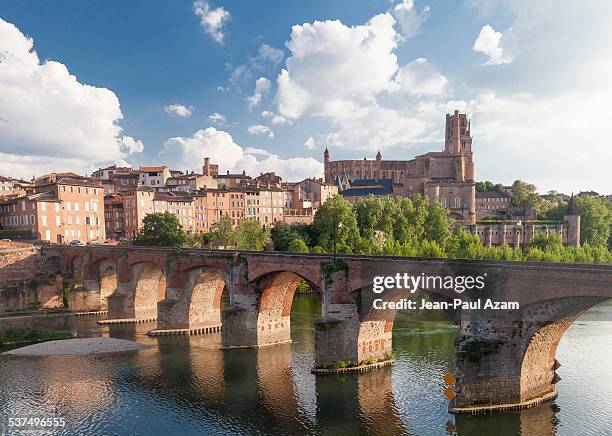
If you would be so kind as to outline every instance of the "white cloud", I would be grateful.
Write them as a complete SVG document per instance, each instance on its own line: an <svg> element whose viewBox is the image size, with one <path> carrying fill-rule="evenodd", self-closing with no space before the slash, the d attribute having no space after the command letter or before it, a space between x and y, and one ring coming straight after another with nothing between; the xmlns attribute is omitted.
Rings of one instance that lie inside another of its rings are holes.
<svg viewBox="0 0 612 436"><path fill-rule="evenodd" d="M120 147L122 152L126 154L141 153L144 151L144 145L142 141L135 139L130 136L123 136L120 141Z"/></svg>
<svg viewBox="0 0 612 436"><path fill-rule="evenodd" d="M506 64L512 62L512 57L504 52L502 45L502 40L503 36L502 33L496 31L489 25L482 26L482 28L476 40L475 41L472 49L476 52L480 52L488 56L488 60L486 64L491 65Z"/></svg>
<svg viewBox="0 0 612 436"><path fill-rule="evenodd" d="M420 12L414 6L414 0L403 0L402 2L394 6L392 12L396 19L400 27L402 35L406 38L409 38L417 35L422 25L428 18L430 9L429 6L425 6Z"/></svg>
<svg viewBox="0 0 612 436"><path fill-rule="evenodd" d="M349 27L338 21L316 21L311 24L296 25L292 27L291 38L286 44L291 53L286 62L286 66L277 79L279 87L277 97L280 115L291 118L297 118L305 114L335 115L338 108L349 109L354 106L354 101L366 101L372 99L376 93L393 88L392 78L397 70L397 59L393 51L397 45L398 36L394 29L395 19L389 14L379 14L364 25Z"/></svg>
<svg viewBox="0 0 612 436"><path fill-rule="evenodd" d="M249 148L244 149L235 143L231 135L226 132L211 127L195 132L192 136L170 138L165 142L162 157L177 168L191 168L200 163L204 156L209 156L214 163L218 163L222 171L240 172L244 170L251 175L256 175L262 172L274 171L286 180L294 181L313 176L321 177L323 170L322 163L312 158L304 158L300 157L285 159L261 149Z"/></svg>
<svg viewBox="0 0 612 436"><path fill-rule="evenodd" d="M258 54L253 57L249 57L250 62L252 67L256 69L261 71L265 70L269 68L275 68L279 65L282 60L284 56L284 51L280 49L275 48L267 44L262 44L258 50Z"/></svg>
<svg viewBox="0 0 612 436"><path fill-rule="evenodd" d="M181 117L186 118L191 116L193 112L193 107L189 107L179 104L172 104L164 107L165 112L169 114L173 114Z"/></svg>
<svg viewBox="0 0 612 436"><path fill-rule="evenodd" d="M309 137L304 143L307 149L311 150L315 149L315 140L313 137Z"/></svg>
<svg viewBox="0 0 612 436"><path fill-rule="evenodd" d="M263 96L269 92L270 88L270 80L264 77L261 77L256 81L254 93L252 96L247 97L248 105L250 109L260 104Z"/></svg>
<svg viewBox="0 0 612 436"><path fill-rule="evenodd" d="M275 125L283 125L287 124L291 125L292 123L291 121L286 118L282 116L269 111L261 111L261 116L265 118L269 118L272 124Z"/></svg>
<svg viewBox="0 0 612 436"><path fill-rule="evenodd" d="M22 34L16 26L0 19L0 156L0 172L6 175L30 178L34 172L39 174L49 169L56 171L67 170L81 172L91 163L107 162L125 158L131 150L128 137L123 137L119 122L123 117L117 96L110 90L80 83L75 76L70 74L66 66L56 61L47 60L41 63L33 47L33 40ZM138 150L143 144L138 141L139 145L131 149Z"/></svg>
<svg viewBox="0 0 612 436"><path fill-rule="evenodd" d="M255 135L265 135L269 137L267 138L272 138L274 137L274 133L269 127L259 124L255 124L257 125L250 125L247 130L250 134Z"/></svg>
<svg viewBox="0 0 612 436"><path fill-rule="evenodd" d="M425 120L415 107L418 102L413 99L421 96L442 95L448 80L424 59L418 59L400 69L395 52L401 37L395 30L395 20L390 13L376 15L367 24L349 27L338 21L329 21L293 26L290 40L286 44L290 52L286 65L277 78L278 87L276 99L280 115L290 119L308 116L318 117L330 122L332 129L326 137L330 144L360 149L374 150L383 147L415 144L430 134L432 129L439 125L442 114L438 114L438 120Z"/></svg>
<svg viewBox="0 0 612 436"><path fill-rule="evenodd" d="M612 59L609 54L612 43L612 3L587 0L580 2L559 2L548 0L533 2L506 0L496 4L495 11L508 12L515 17L510 29L503 32L501 47L514 59L502 69L478 67L471 74L471 91L475 96L472 129L475 134L475 154L479 179L489 178L509 182L517 178L531 180L543 191L555 189L567 192L589 189L610 193L609 164L612 160L612 149L606 139L609 135L609 103L612 98Z"/></svg>
<svg viewBox="0 0 612 436"><path fill-rule="evenodd" d="M443 93L449 81L441 74L424 58L418 58L399 69L396 78L401 90L408 93L416 95L437 95Z"/></svg>
<svg viewBox="0 0 612 436"><path fill-rule="evenodd" d="M230 13L222 7L215 8L211 8L208 2L203 0L196 0L193 4L194 13L200 18L200 24L208 34L212 36L215 41L219 43L223 43L224 36L223 29L225 25L230 18Z"/></svg>
<svg viewBox="0 0 612 436"><path fill-rule="evenodd" d="M208 116L208 120L213 123L220 124L224 124L226 121L226 117L220 113L214 112Z"/></svg>

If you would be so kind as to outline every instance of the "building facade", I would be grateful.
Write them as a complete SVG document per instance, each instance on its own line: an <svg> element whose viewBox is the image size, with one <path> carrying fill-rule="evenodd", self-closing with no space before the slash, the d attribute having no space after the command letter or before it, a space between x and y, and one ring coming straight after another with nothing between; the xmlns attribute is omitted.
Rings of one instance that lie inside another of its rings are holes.
<svg viewBox="0 0 612 436"><path fill-rule="evenodd" d="M341 177L349 180L388 179L393 182L395 195L411 196L417 194L425 195L432 201L438 201L444 207L449 209L453 218L470 223L476 223L475 179L470 122L466 115L455 110L454 114L447 114L446 118L444 151L427 153L410 160L383 160L379 151L374 159L332 161L328 149L324 153L324 166L325 182L336 184Z"/></svg>

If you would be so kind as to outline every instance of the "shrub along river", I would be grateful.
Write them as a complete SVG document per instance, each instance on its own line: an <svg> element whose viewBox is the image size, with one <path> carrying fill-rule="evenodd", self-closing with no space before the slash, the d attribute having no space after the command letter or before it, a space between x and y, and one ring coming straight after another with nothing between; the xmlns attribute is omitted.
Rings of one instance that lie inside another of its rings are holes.
<svg viewBox="0 0 612 436"><path fill-rule="evenodd" d="M78 318L79 337L107 336L138 341L154 348L109 355L28 357L0 356L0 432L10 431L8 417L63 417L65 426L52 429L53 434L275 434L318 434L341 435L371 434L460 435L591 435L612 434L612 303L595 307L578 319L566 333L557 351L557 358L563 365L558 372L562 379L558 384L559 396L555 402L524 411L482 416L454 416L448 413L442 376L453 367L453 343L458 330L448 322L396 322L393 333L394 349L398 357L395 365L358 375L315 376L310 373L314 359L314 331L312 320L318 316L318 302L314 296L298 295L294 301L292 313L292 344L256 349L222 350L220 334L189 337L149 338L145 333L155 324L145 324L102 327L96 324L97 318Z"/></svg>

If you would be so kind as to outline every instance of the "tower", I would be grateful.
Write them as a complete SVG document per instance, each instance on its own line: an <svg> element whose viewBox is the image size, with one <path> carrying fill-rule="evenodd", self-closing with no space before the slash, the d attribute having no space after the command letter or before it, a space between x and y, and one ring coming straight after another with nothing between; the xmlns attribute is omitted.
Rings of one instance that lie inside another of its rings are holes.
<svg viewBox="0 0 612 436"><path fill-rule="evenodd" d="M331 171L330 154L327 147L326 147L324 151L324 181L327 183L333 183Z"/></svg>
<svg viewBox="0 0 612 436"><path fill-rule="evenodd" d="M459 113L459 111L455 109L454 114L446 114L445 143L445 152L456 154L472 154L472 138L470 132L470 120L468 119L466 114Z"/></svg>
<svg viewBox="0 0 612 436"><path fill-rule="evenodd" d="M576 247L580 246L580 230L581 218L579 209L573 194L570 198L565 216L563 217L563 221L567 228L567 241L568 245Z"/></svg>

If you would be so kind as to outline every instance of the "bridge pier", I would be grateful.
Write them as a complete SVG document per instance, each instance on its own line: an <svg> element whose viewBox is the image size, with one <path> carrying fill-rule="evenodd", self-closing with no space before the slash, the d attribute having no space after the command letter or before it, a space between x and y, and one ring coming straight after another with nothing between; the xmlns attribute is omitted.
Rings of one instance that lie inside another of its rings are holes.
<svg viewBox="0 0 612 436"><path fill-rule="evenodd" d="M557 347L564 333L581 312L606 299L594 297L572 297L538 302L524 308L513 318L506 315L492 315L490 311L466 311L461 314L459 325L461 334L456 341L456 397L448 407L451 413L484 413L497 410L526 409L557 397L555 385L560 379L555 370L561 365L555 359Z"/></svg>

